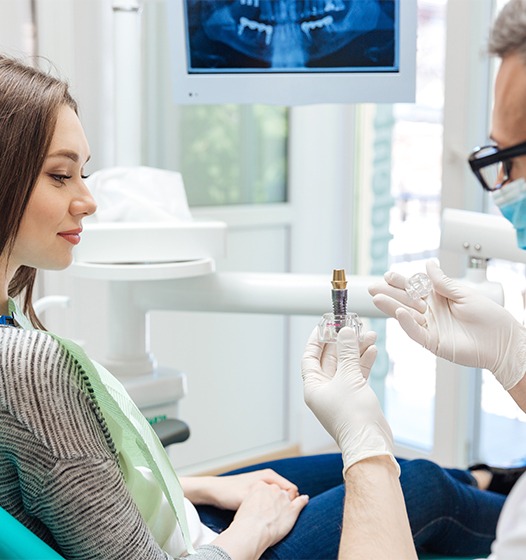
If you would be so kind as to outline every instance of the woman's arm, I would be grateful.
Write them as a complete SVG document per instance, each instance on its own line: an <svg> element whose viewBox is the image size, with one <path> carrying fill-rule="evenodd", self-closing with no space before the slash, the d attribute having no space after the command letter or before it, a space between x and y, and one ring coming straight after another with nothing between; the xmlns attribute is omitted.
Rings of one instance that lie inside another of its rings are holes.
<svg viewBox="0 0 526 560"><path fill-rule="evenodd" d="M186 497L196 505L212 505L219 508L234 510L236 514L231 525L214 540L213 544L225 550L233 560L250 560L259 558L265 550L283 538L292 528L299 514L308 501L308 497L299 495L297 486L270 469L264 469L257 471L227 476L182 477L180 481Z"/></svg>
<svg viewBox="0 0 526 560"><path fill-rule="evenodd" d="M17 329L1 329L0 336L2 351L2 365L0 372L2 423L2 455L10 457L10 472L1 471L0 480L6 489L4 505L17 516L42 539L59 550L65 558L116 559L139 557L143 560L163 560L169 558L156 541L140 513L126 485L116 457L110 448L89 396L82 389L82 382L75 364L53 338L42 332ZM198 552L196 560L219 558L214 549Z"/></svg>
<svg viewBox="0 0 526 560"><path fill-rule="evenodd" d="M106 560L139 557L143 560L166 560L170 558L159 546L139 512L129 493L116 463L111 459L76 460L58 461L42 490L31 506L31 512L48 527L66 558L88 558ZM250 493L243 499L231 525L207 546L197 549L192 558L196 560L257 560L266 549L280 540L291 530L299 514L308 501L308 496L290 497L289 493L277 485L260 481L253 484Z"/></svg>
<svg viewBox="0 0 526 560"><path fill-rule="evenodd" d="M88 396L81 390L73 360L64 359L63 349L48 335L36 331L26 332L12 330L5 337L13 336L16 340L5 340L4 362L14 367L2 370L6 400L4 408L12 414L9 454L17 459L15 463L20 472L16 480L27 481L13 495L15 499L23 499L23 508L38 524L41 536L58 548L65 558L116 560L139 557L143 560L162 560L170 558L155 539L128 490L116 456L109 447ZM217 537L216 547L206 546L196 550L195 560L227 559L227 554L234 560L256 560L264 550L282 538L290 531L308 498L291 494L274 481L276 475L255 475L269 478L269 482L238 476L222 483L221 491L212 494L231 496L232 480L236 480L238 510L230 527ZM172 554L182 554L185 546L181 543ZM22 509L16 502L11 510ZM5 422L2 429L8 430Z"/></svg>
<svg viewBox="0 0 526 560"><path fill-rule="evenodd" d="M255 485L260 482L276 485L282 490L286 490L291 500L299 495L298 487L294 484L271 469L262 469L257 471L227 476L208 476L180 477L180 482L186 498L195 505L212 505L220 509L237 510L245 498L251 494Z"/></svg>

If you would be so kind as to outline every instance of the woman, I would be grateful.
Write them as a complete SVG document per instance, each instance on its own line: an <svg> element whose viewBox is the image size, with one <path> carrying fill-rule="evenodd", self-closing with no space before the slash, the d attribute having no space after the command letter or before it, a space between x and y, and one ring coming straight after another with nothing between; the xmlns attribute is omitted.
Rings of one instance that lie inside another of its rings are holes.
<svg viewBox="0 0 526 560"><path fill-rule="evenodd" d="M36 268L61 269L71 264L73 247L80 242L82 219L95 211L96 205L83 181L84 167L89 158L89 147L77 115L77 106L62 81L0 55L0 206L4 213L0 226L0 315L0 505L67 558L168 558L196 549L196 558L309 558L336 557L341 519L341 487L341 460L337 457L287 461L286 465L317 500L290 536L286 537L309 500L294 483L268 468L226 477L184 478L184 503L173 470L156 441L120 385L72 343L45 332L31 305ZM215 531L201 522L195 506L214 506L201 512ZM23 315L12 298L18 296L23 300ZM313 527L328 524L321 537ZM232 512L224 528L223 509Z"/></svg>
<svg viewBox="0 0 526 560"><path fill-rule="evenodd" d="M0 275L0 505L67 558L158 559L184 555L195 549L195 559L337 558L344 497L341 456L335 454L289 459L248 468L222 477L190 477L181 480L182 492L172 467L152 431L115 378L85 356L79 347L44 331L30 303L37 269L63 269L71 263L73 247L80 242L82 219L95 211L96 205L84 183L84 167L89 158L89 147L77 115L77 107L63 82L9 58L0 56ZM460 484L471 492L490 495L474 488L474 479L463 473L466 483L429 462L402 462L402 477L414 533L425 535L436 513L429 506L433 490L443 496L445 485ZM361 367L366 375L375 358L374 335L368 333L362 349ZM497 503L494 516L480 521L491 542L501 504ZM426 483L424 516L421 487ZM15 305L14 297L21 299L23 312ZM443 479L432 474L434 468L444 475Z"/></svg>

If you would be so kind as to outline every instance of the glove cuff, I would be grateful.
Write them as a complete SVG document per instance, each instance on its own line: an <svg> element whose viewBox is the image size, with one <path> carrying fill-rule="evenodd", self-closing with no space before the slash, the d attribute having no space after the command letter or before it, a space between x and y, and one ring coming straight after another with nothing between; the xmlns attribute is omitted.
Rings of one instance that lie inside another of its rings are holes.
<svg viewBox="0 0 526 560"><path fill-rule="evenodd" d="M513 334L509 339L508 346L504 354L506 358L494 369L493 374L507 392L511 389L524 377L526 370L526 330L523 326L518 326Z"/></svg>
<svg viewBox="0 0 526 560"><path fill-rule="evenodd" d="M345 474L348 469L356 463L360 461L374 457L383 456L388 456L391 460L396 469L398 478L400 476L401 470L399 465L392 453L386 450L386 451L369 452L365 452L361 454L357 454L351 453L347 454L343 454L343 460L344 464L343 471L343 476L345 479Z"/></svg>

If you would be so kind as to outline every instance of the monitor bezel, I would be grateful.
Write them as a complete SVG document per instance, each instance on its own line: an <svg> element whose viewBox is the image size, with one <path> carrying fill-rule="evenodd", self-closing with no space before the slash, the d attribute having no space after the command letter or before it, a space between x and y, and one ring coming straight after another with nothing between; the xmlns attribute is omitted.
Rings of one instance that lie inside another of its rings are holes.
<svg viewBox="0 0 526 560"><path fill-rule="evenodd" d="M289 106L324 103L383 103L414 102L416 89L416 46L417 24L417 0L399 0L399 22L398 38L400 42L398 71L336 72L313 72L285 71L226 73L189 73L187 68L188 46L186 27L185 0L168 0L168 22L170 41L173 88L173 99L176 104L265 104Z"/></svg>

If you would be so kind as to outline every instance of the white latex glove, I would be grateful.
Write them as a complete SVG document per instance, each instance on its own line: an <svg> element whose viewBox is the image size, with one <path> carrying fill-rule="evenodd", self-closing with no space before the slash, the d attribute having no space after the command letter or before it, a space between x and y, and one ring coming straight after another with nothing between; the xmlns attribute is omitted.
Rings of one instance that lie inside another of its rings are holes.
<svg viewBox="0 0 526 560"><path fill-rule="evenodd" d="M336 345L319 342L316 329L311 335L306 347L302 362L302 372L305 401L327 431L334 439L342 451L344 466L344 472L356 462L375 456L388 455L398 467L393 455L393 439L391 430L383 414L378 399L366 380L360 364L360 352L356 335L350 327L344 327L339 332ZM377 353L374 346L368 346L362 354L362 360L367 362L367 374L372 364L369 360L370 356ZM337 368L333 366L337 357Z"/></svg>
<svg viewBox="0 0 526 560"><path fill-rule="evenodd" d="M435 261L427 261L426 268L433 285L433 292L425 299L412 299L405 293L406 277L394 272L388 272L384 276L386 282L373 285L369 289L376 306L386 314L397 319L405 332L414 340L436 355L461 365L489 369L506 390L513 388L522 378L526 370L526 329L504 308L460 281L447 277Z"/></svg>

